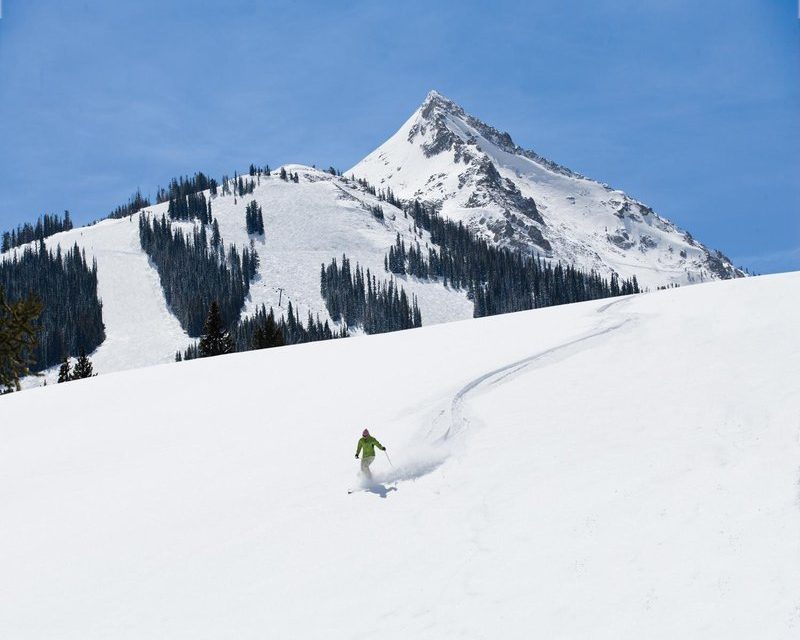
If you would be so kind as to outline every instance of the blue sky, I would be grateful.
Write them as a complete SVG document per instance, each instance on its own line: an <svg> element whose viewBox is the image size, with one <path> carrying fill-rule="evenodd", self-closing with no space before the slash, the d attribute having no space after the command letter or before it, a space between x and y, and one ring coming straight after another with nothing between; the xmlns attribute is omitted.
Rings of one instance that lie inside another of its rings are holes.
<svg viewBox="0 0 800 640"><path fill-rule="evenodd" d="M434 87L470 112L512 135L516 142L585 174L627 191L741 264L761 273L800 269L800 24L796 0L664 0L508 1L300 2L210 1L4 0L0 31L0 229L68 208L79 223L102 217L139 187L151 194L173 176L201 170L216 176L257 163L295 162L348 168L391 135Z"/></svg>

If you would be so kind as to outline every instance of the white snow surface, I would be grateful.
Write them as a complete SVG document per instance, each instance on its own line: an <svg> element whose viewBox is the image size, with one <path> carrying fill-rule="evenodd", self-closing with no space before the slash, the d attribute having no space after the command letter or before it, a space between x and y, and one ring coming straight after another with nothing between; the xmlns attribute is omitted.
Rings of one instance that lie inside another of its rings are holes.
<svg viewBox="0 0 800 640"><path fill-rule="evenodd" d="M63 638L432 638L797 638L800 633L800 337L799 273L723 282L365 337L260 351L136 370L6 396L0 402L0 638ZM356 481L355 443L365 425L386 445L393 464L380 451L375 463L376 484L348 496Z"/></svg>
<svg viewBox="0 0 800 640"><path fill-rule="evenodd" d="M398 197L436 204L443 216L464 222L475 231L498 244L520 248L609 276L614 271L624 278L636 276L640 284L653 289L670 284L689 284L713 279L744 276L727 259L699 243L650 208L618 190L579 175L513 143L511 137L478 120L450 100L433 91L406 123L388 140L346 173L365 179L379 189L391 188ZM524 207L519 198L534 198L541 221ZM496 172L496 180L490 180L492 171Z"/></svg>

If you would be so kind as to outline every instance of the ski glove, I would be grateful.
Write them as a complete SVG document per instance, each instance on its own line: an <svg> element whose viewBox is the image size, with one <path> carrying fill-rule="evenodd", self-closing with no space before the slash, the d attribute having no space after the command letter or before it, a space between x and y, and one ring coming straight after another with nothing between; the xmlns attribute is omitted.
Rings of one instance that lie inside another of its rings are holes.
<svg viewBox="0 0 800 640"><path fill-rule="evenodd" d="M355 454L355 458L358 459L359 457L359 455L357 454Z"/></svg>

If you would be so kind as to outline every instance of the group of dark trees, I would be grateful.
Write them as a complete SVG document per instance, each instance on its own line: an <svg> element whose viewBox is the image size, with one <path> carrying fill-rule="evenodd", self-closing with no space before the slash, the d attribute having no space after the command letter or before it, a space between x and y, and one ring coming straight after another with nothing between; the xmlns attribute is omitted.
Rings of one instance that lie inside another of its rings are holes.
<svg viewBox="0 0 800 640"><path fill-rule="evenodd" d="M185 177L173 178L170 182L168 188L159 188L157 192L156 202L161 203L177 199L206 190L210 190L213 195L217 190L217 183L215 179L207 176L203 172L199 172L191 177Z"/></svg>
<svg viewBox="0 0 800 640"><path fill-rule="evenodd" d="M222 180L222 196L228 195L241 196L252 194L256 186L256 181L251 179L245 179L236 172L231 180L227 175L223 175ZM260 180L260 173L256 172L257 180Z"/></svg>
<svg viewBox="0 0 800 640"><path fill-rule="evenodd" d="M241 176L237 176L234 181L235 189L235 194L242 196L251 194L254 192L256 184L254 180L244 180Z"/></svg>
<svg viewBox="0 0 800 640"><path fill-rule="evenodd" d="M267 309L263 304L254 315L245 318L235 326L232 332L236 346L237 351L241 351L333 339L348 336L346 329L332 330L327 320L322 322L319 317L315 317L309 312L305 322L299 317L290 301L288 305L285 317L276 318L272 308Z"/></svg>
<svg viewBox="0 0 800 640"><path fill-rule="evenodd" d="M290 172L286 172L285 168L281 167L279 176L281 180L287 181L291 181L295 183L299 183L299 176L297 172L293 174Z"/></svg>
<svg viewBox="0 0 800 640"><path fill-rule="evenodd" d="M84 254L76 246L62 254L60 247L54 253L47 250L42 242L32 247L27 247L21 254L0 263L0 288L4 288L8 301L22 301L32 294L42 303L42 309L37 321L37 338L35 346L30 348L30 371L40 371L61 361L64 356L93 351L105 339L105 330L102 319L102 305L97 294L97 270L95 262L89 265Z"/></svg>
<svg viewBox="0 0 800 640"><path fill-rule="evenodd" d="M73 224L70 216L69 211L65 211L62 218L57 215L45 214L39 217L35 225L28 223L19 226L9 232L2 233L2 243L0 246L0 251L4 252L21 245L38 240L40 241L56 233L73 229Z"/></svg>
<svg viewBox="0 0 800 640"><path fill-rule="evenodd" d="M257 255L245 248L241 255L233 245L225 252L220 238L215 245L213 236L209 244L205 224L193 229L191 234L185 234L181 229L173 230L165 216L151 221L144 215L140 215L139 228L141 245L157 268L168 305L190 336L200 337L212 300L217 302L224 324L229 325L238 318L249 290L250 280L258 265Z"/></svg>
<svg viewBox="0 0 800 640"><path fill-rule="evenodd" d="M170 218L183 220L193 218L207 219L210 224L210 201L208 205L208 212L200 212L199 202L186 198L210 189L211 194L216 195L217 191L217 183L215 179L207 176L201 171L192 176L173 178L167 188L159 187L156 196L156 203L170 202ZM122 218L133 214L151 205L150 199L137 190L129 199L127 203L119 206L109 214L107 218Z"/></svg>
<svg viewBox="0 0 800 640"><path fill-rule="evenodd" d="M349 259L343 254L341 267L335 259L326 267L323 263L321 270L321 295L333 320L337 322L341 320L349 327L361 326L366 333L381 333L422 326L421 315L415 296L410 300L404 289L396 284L395 280L379 281L367 269L366 273L358 264L352 269Z"/></svg>
<svg viewBox="0 0 800 640"><path fill-rule="evenodd" d="M362 178L357 178L353 175L351 175L351 180L355 182L366 192L374 196L377 196L377 189L369 183L366 179Z"/></svg>
<svg viewBox="0 0 800 640"><path fill-rule="evenodd" d="M264 226L262 209L254 199L246 206L246 226L248 234L253 234L264 235Z"/></svg>
<svg viewBox="0 0 800 640"><path fill-rule="evenodd" d="M333 332L327 320L323 323L318 317L314 318L310 312L305 324L296 316L290 300L285 317L276 318L272 307L268 312L264 304L254 314L233 324L233 328L229 330L223 320L217 302L212 302L199 342L189 346L183 353L176 352L176 361L221 355L228 353L276 347L285 345L347 337L346 327Z"/></svg>
<svg viewBox="0 0 800 640"><path fill-rule="evenodd" d="M171 220L181 220L186 221L192 219L197 219L203 224L212 224L214 219L212 214L211 199L206 199L204 193L191 193L185 196L179 196L169 199L167 214Z"/></svg>
<svg viewBox="0 0 800 640"><path fill-rule="evenodd" d="M97 375L93 369L93 365L82 348L73 369L69 356L65 356L60 367L57 382L62 383L75 380L89 378Z"/></svg>
<svg viewBox="0 0 800 640"><path fill-rule="evenodd" d="M415 201L405 210L413 219L416 228L424 229L430 233L432 243L438 245L438 249L428 247L426 256L418 242L408 248L399 236L384 260L387 271L400 275L408 274L423 279L441 279L445 285L465 290L474 303L474 316L478 317L634 293L640 292L636 277L621 281L615 273L607 280L594 271L587 273L570 265L551 264L538 257L505 248L498 248L475 236L462 224L443 219L435 212Z"/></svg>
<svg viewBox="0 0 800 640"><path fill-rule="evenodd" d="M251 163L249 169L249 175L252 177L257 177L261 175L267 176L271 176L271 170L268 164L262 167L260 167Z"/></svg>
<svg viewBox="0 0 800 640"><path fill-rule="evenodd" d="M109 214L108 217L114 219L126 217L135 213L151 204L149 198L142 195L140 190L137 190L129 199L125 205L120 205Z"/></svg>

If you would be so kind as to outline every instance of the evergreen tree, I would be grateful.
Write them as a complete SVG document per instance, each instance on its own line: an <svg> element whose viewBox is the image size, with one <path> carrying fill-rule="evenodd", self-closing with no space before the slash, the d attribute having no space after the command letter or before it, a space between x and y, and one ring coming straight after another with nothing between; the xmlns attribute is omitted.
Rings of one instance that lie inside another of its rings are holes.
<svg viewBox="0 0 800 640"><path fill-rule="evenodd" d="M220 355L234 352L234 342L223 323L218 303L214 300L211 304L207 318L204 327L204 331L199 343L199 353L200 357L207 357Z"/></svg>
<svg viewBox="0 0 800 640"><path fill-rule="evenodd" d="M82 348L70 378L72 380L84 379L92 377L96 375L93 371L93 365Z"/></svg>
<svg viewBox="0 0 800 640"><path fill-rule="evenodd" d="M66 382L72 379L71 366L69 356L65 355L62 363L59 370L59 373L57 382L62 383Z"/></svg>
<svg viewBox="0 0 800 640"><path fill-rule="evenodd" d="M259 349L283 346L285 343L283 333L275 320L273 309L270 309L269 313L263 323L258 325L253 334L252 349Z"/></svg>
<svg viewBox="0 0 800 640"><path fill-rule="evenodd" d="M0 388L9 391L20 389L20 378L30 374L30 367L35 361L33 353L37 343L37 334L38 330L36 322L42 311L42 304L35 296L31 295L24 299L16 302L11 302L6 299L4 289L0 285Z"/></svg>

